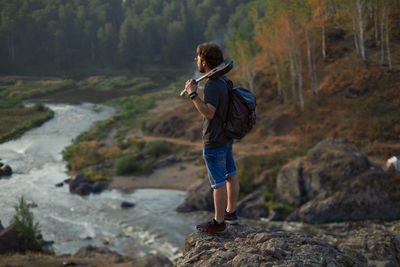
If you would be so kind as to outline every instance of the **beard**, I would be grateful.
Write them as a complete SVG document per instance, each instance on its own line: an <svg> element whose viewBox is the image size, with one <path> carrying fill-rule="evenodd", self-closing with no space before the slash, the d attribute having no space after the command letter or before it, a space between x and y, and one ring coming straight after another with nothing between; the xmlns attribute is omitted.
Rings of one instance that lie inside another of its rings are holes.
<svg viewBox="0 0 400 267"><path fill-rule="evenodd" d="M205 67L201 64L198 64L198 71L201 73L205 73L206 71Z"/></svg>

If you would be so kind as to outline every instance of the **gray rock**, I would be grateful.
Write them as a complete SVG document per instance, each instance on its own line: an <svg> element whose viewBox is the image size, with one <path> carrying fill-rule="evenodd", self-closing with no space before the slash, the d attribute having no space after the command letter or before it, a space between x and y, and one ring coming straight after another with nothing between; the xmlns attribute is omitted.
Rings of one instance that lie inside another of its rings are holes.
<svg viewBox="0 0 400 267"><path fill-rule="evenodd" d="M347 190L333 192L322 194L314 199L304 204L288 217L287 220L292 220L313 223L321 223L354 220L385 219L391 220L400 218L400 183L398 183L398 178L395 174L378 172L366 172L350 180L347 184Z"/></svg>
<svg viewBox="0 0 400 267"><path fill-rule="evenodd" d="M62 182L55 184L56 187L63 187L64 183Z"/></svg>
<svg viewBox="0 0 400 267"><path fill-rule="evenodd" d="M196 183L189 187L187 191L186 197L183 203L179 205L176 209L179 212L189 212L199 210L214 211L213 196L213 191L207 178L207 180L203 180Z"/></svg>
<svg viewBox="0 0 400 267"><path fill-rule="evenodd" d="M283 167L278 175L276 191L279 200L287 203L297 209L286 219L314 223L321 223L351 220L382 219L395 219L400 218L400 184L395 174L385 173L381 170L371 171L371 165L368 159L356 146L349 144L343 140L329 138L319 143L307 153L305 157L293 160Z"/></svg>
<svg viewBox="0 0 400 267"><path fill-rule="evenodd" d="M0 168L0 177L3 176L11 176L12 174L12 170L10 166L8 165L2 165Z"/></svg>
<svg viewBox="0 0 400 267"><path fill-rule="evenodd" d="M121 208L125 209L129 208L133 208L135 205L135 203L127 202L128 201L123 201L120 206L121 206Z"/></svg>
<svg viewBox="0 0 400 267"><path fill-rule="evenodd" d="M265 201L263 195L262 197L263 188L261 188L248 195L238 202L237 209L237 214L240 216L250 218L257 219L261 217L267 217L268 215L268 211L265 207Z"/></svg>
<svg viewBox="0 0 400 267"><path fill-rule="evenodd" d="M327 243L317 238L297 233L292 233L280 231L274 232L269 232L264 229L255 229L244 225L228 226L228 233L217 235L211 235L206 233L196 232L188 236L185 240L184 252L182 257L178 259L176 266L348 266L347 261L348 255L357 254L352 250L347 250L345 254L335 246ZM354 266L366 266L366 259L361 256L354 259Z"/></svg>
<svg viewBox="0 0 400 267"><path fill-rule="evenodd" d="M173 263L166 257L162 255L158 255L150 254L147 255L133 261L133 266L138 267L151 267L155 266L160 267L172 267L173 265Z"/></svg>

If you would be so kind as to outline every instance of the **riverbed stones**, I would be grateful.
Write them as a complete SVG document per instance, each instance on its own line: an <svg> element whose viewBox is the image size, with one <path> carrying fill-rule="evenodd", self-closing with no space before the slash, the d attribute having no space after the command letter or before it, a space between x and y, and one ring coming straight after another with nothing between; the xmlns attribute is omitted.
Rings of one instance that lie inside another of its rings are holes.
<svg viewBox="0 0 400 267"><path fill-rule="evenodd" d="M341 139L329 138L319 143L308 152L306 156L292 161L283 167L278 175L276 191L279 200L287 203L296 209L286 220L301 221L311 223L319 223L336 222L350 220L383 219L400 219L400 175L393 173L386 173L379 169L373 168L367 157L356 146L352 145Z"/></svg>
<svg viewBox="0 0 400 267"><path fill-rule="evenodd" d="M88 195L91 193L100 193L108 188L108 184L104 182L94 182L87 178L81 173L80 173L71 178L71 179L69 183L69 189L71 193L73 193L81 195Z"/></svg>
<svg viewBox="0 0 400 267"><path fill-rule="evenodd" d="M293 233L282 231L270 232L264 229L255 229L245 225L240 225L236 226L228 226L228 230L226 234L215 235L199 232L192 233L186 238L184 248L183 256L179 258L176 264L178 266L283 266L348 266L348 252L358 256L352 258L352 266L367 266L366 259L361 255L350 249L345 252L340 251L338 247L327 243L318 238L299 233Z"/></svg>

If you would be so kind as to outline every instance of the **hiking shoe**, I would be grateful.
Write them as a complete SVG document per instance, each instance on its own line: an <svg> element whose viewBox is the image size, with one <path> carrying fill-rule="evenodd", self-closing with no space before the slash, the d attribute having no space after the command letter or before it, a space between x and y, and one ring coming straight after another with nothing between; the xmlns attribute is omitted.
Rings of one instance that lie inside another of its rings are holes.
<svg viewBox="0 0 400 267"><path fill-rule="evenodd" d="M225 222L219 223L213 218L211 221L201 224L200 224L196 226L197 230L202 232L217 233L223 233L226 231L226 227Z"/></svg>
<svg viewBox="0 0 400 267"><path fill-rule="evenodd" d="M233 225L234 224L238 224L239 221L237 216L236 213L236 209L234 212L230 213L229 213L225 211L224 219L225 223Z"/></svg>

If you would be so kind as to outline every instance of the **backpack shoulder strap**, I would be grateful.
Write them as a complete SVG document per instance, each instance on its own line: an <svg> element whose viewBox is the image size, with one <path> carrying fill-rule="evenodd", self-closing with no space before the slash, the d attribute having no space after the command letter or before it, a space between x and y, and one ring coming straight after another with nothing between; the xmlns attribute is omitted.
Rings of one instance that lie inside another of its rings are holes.
<svg viewBox="0 0 400 267"><path fill-rule="evenodd" d="M221 81L227 86L228 90L232 90L233 86L233 85L232 81L225 76L219 76L217 79Z"/></svg>

